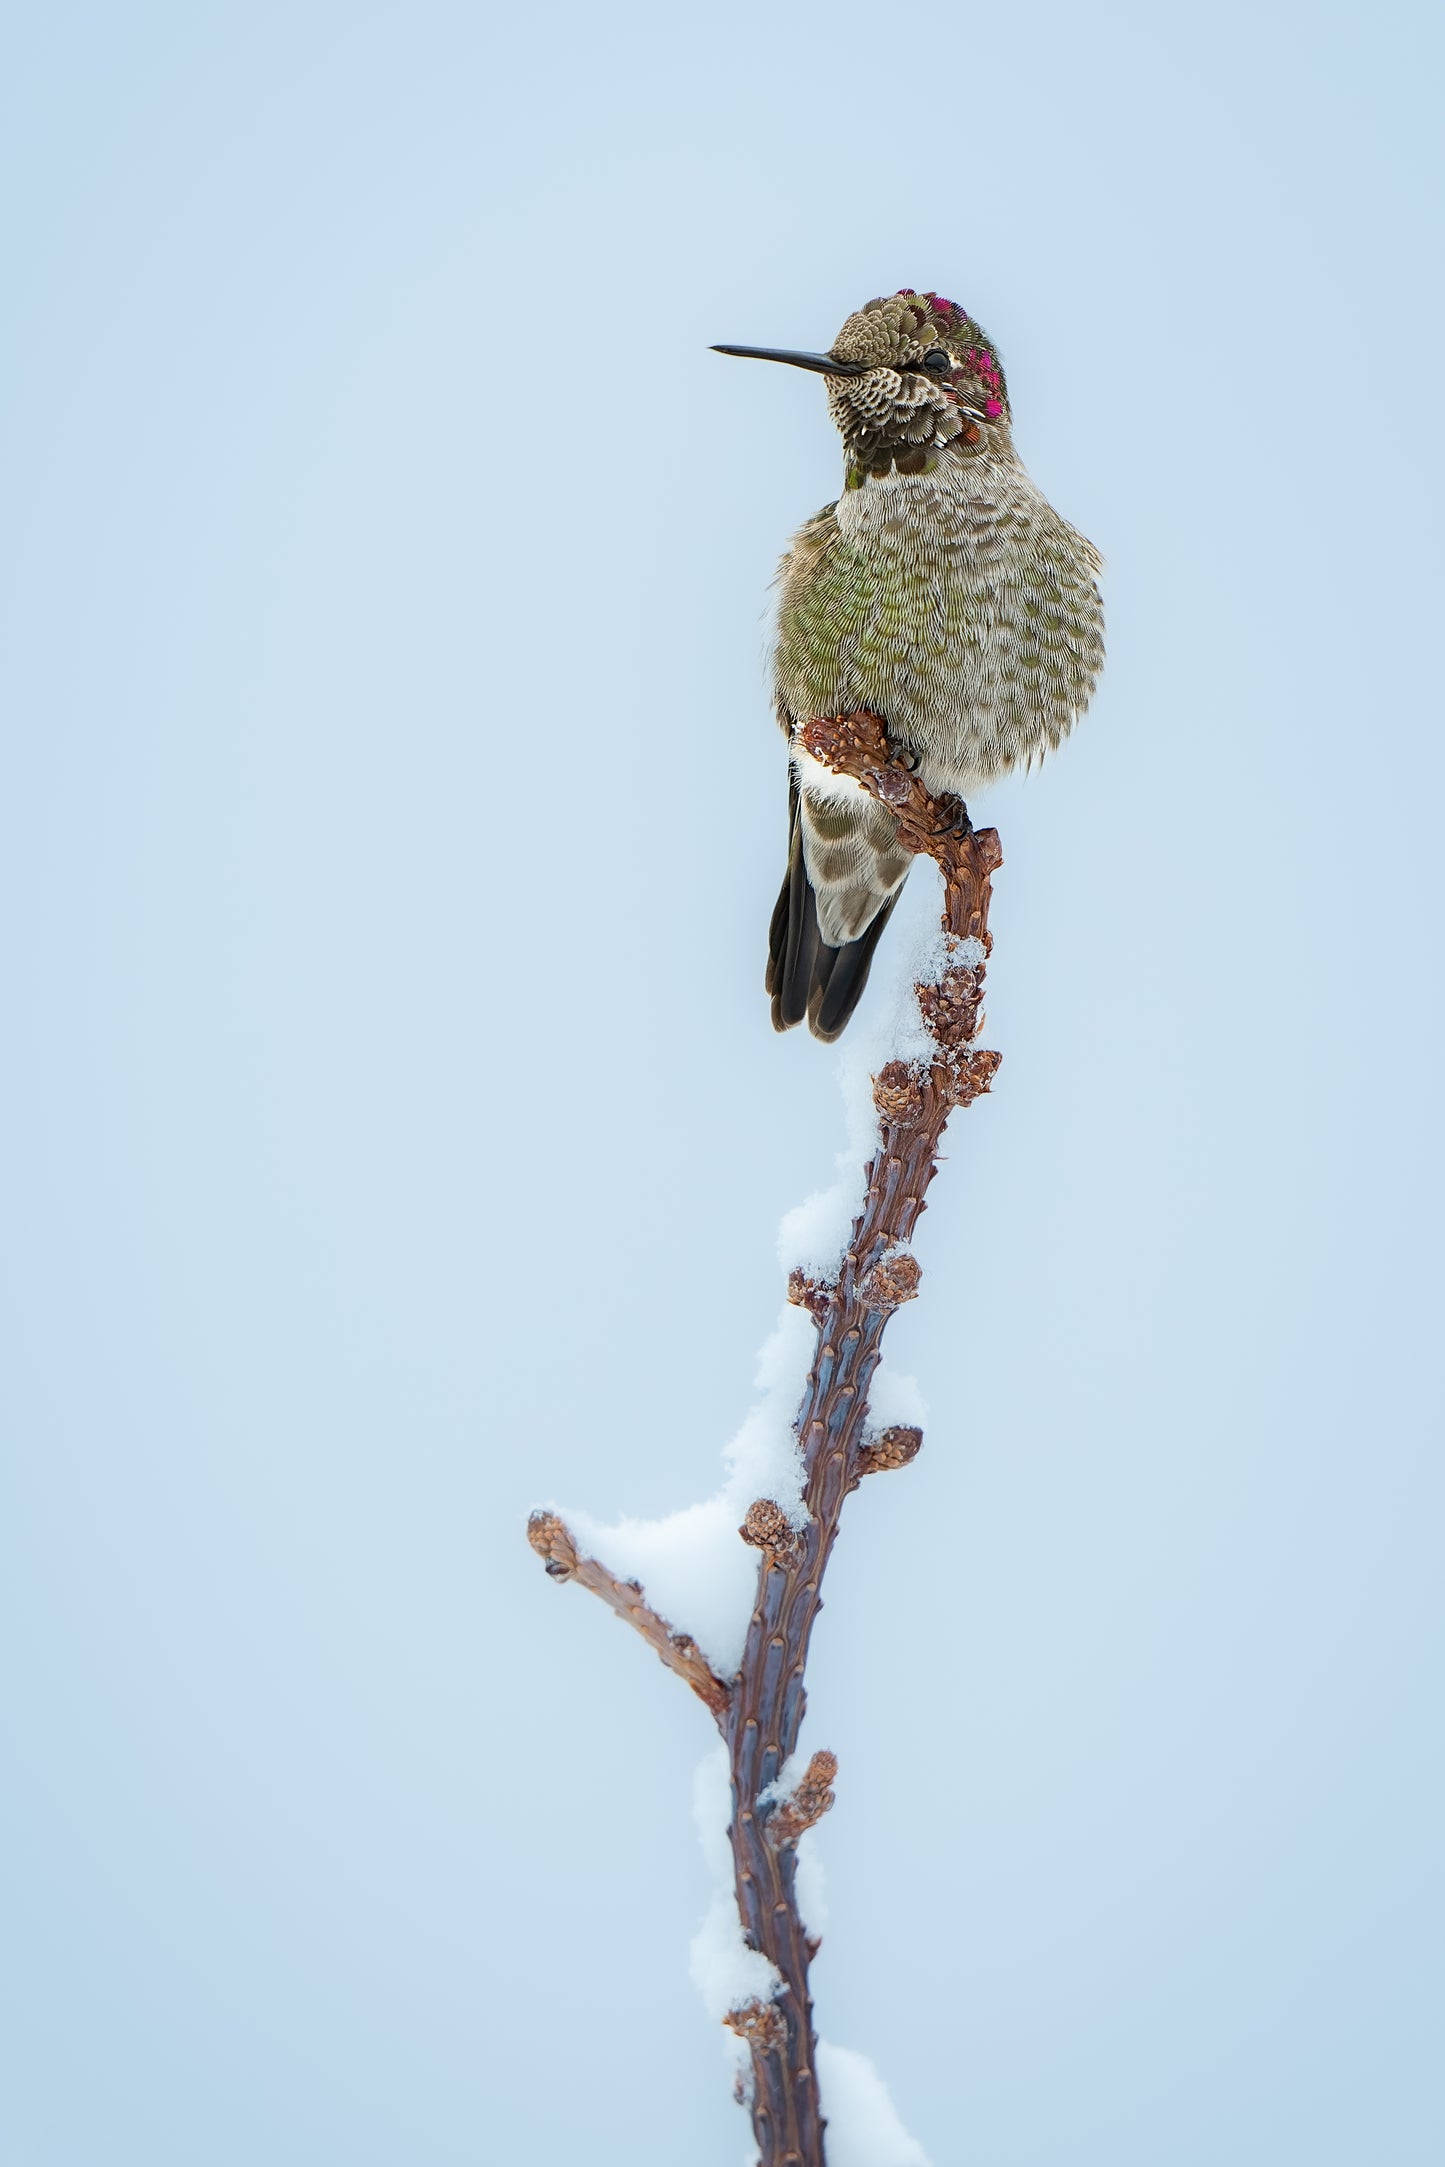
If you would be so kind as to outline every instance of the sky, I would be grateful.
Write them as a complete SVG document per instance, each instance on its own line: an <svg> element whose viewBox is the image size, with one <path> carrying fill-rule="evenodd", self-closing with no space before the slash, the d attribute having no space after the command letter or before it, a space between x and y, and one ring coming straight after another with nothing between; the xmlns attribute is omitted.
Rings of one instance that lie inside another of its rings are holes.
<svg viewBox="0 0 1445 2167"><path fill-rule="evenodd" d="M1441 2158L1440 1299L1439 16L1422 6L875 8L266 4L56 5L13 15L0 91L8 330L3 352L3 1437L0 2148L14 2167L463 2167L504 2157L602 2167L733 2167L752 2154L687 1957L712 1888L690 1809L709 1719L597 1603L547 1582L522 1533L533 1503L654 1516L711 1495L780 1301L778 1218L828 1179L845 1130L836 1051L771 1032L760 977L787 816L762 654L767 585L787 535L838 489L840 455L816 381L711 355L713 340L822 347L863 300L909 284L960 298L999 344L1030 471L1107 558L1110 663L1094 712L1048 770L973 807L1002 832L986 1041L1005 1056L995 1093L955 1124L917 1243L925 1281L888 1340L930 1407L920 1459L850 1501L814 1650L806 1744L839 1754L838 1803L819 1836L831 1917L813 1980L826 2037L872 2057L934 2167L1430 2167Z"/></svg>

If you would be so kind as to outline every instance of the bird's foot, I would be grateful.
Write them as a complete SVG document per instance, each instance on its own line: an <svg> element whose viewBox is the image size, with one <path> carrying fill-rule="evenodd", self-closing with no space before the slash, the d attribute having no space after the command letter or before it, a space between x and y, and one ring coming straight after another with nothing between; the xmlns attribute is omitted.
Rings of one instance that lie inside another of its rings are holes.
<svg viewBox="0 0 1445 2167"><path fill-rule="evenodd" d="M940 818L932 832L938 836L965 840L975 832L965 801L954 793L941 793L936 800Z"/></svg>

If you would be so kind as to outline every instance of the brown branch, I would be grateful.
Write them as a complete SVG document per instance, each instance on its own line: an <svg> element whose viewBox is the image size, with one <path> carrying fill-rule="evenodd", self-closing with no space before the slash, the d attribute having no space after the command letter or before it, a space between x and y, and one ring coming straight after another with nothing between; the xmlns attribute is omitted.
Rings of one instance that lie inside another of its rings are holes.
<svg viewBox="0 0 1445 2167"><path fill-rule="evenodd" d="M892 752L878 717L857 713L807 722L799 736L804 749L894 811L905 847L935 860L943 874L946 961L939 977L916 988L921 1017L934 1043L931 1059L888 1062L873 1080L879 1140L865 1172L865 1195L836 1278L825 1283L795 1270L788 1296L813 1317L818 1343L795 1428L804 1460L807 1525L796 1530L773 1500L753 1503L739 1533L760 1551L757 1595L739 1675L729 1687L715 1676L696 1647L650 1611L640 1589L584 1558L556 1515L534 1515L531 1538L556 1577L579 1579L628 1620L713 1709L728 1745L732 1780L732 1843L737 1901L746 1939L780 1974L776 1995L735 2008L724 2021L748 2043L752 2068L750 2102L761 2167L824 2167L824 2121L817 2094L809 1963L816 1947L801 1921L796 1898L797 1837L831 1805L835 1758L818 1752L790 1796L781 1799L773 1788L796 1747L805 1707L804 1671L844 1499L866 1474L904 1466L918 1453L922 1434L907 1426L867 1432L868 1394L888 1317L917 1293L922 1272L910 1248L949 1114L987 1092L1001 1057L974 1044L981 1021L991 879L1003 861L995 831L974 832L959 800L932 796Z"/></svg>
<svg viewBox="0 0 1445 2167"><path fill-rule="evenodd" d="M633 1626L665 1664L692 1687L720 1723L730 1698L730 1687L714 1673L691 1636L675 1632L648 1604L639 1583L621 1580L598 1561L581 1554L566 1523L554 1512L536 1511L528 1522L528 1539L544 1561L548 1575L559 1581L571 1580L600 1597L621 1619Z"/></svg>
<svg viewBox="0 0 1445 2167"><path fill-rule="evenodd" d="M823 2167L823 2124L817 2094L808 1965L812 1950L796 1906L796 1845L773 1836L772 1824L792 1825L786 1809L758 1803L794 1750L805 1707L804 1675L810 1639L844 1498L864 1473L905 1464L922 1443L918 1432L900 1429L865 1438L867 1396L889 1314L918 1291L920 1269L908 1246L923 1208L947 1116L988 1089L1000 1058L973 1045L981 1020L991 878L1003 860L995 831L973 832L960 803L933 797L892 753L877 717L857 714L805 725L803 748L838 772L850 774L897 815L902 842L938 863L944 878L943 930L956 954L936 982L918 987L920 1012L937 1048L931 1062L889 1062L874 1080L879 1142L865 1173L865 1197L836 1280L829 1287L795 1273L788 1291L814 1317L819 1343L796 1427L807 1471L804 1495L811 1517L790 1553L764 1550L757 1602L727 1720L733 1782L733 1842L737 1896L747 1938L780 1972L783 2030L759 2027L747 2034L753 2069L752 2113L762 2167Z"/></svg>

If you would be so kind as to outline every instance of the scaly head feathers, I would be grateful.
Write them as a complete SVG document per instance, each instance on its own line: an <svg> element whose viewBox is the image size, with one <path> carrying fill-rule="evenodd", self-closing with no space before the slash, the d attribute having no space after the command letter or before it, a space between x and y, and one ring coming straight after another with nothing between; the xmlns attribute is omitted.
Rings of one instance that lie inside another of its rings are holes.
<svg viewBox="0 0 1445 2167"><path fill-rule="evenodd" d="M923 471L944 447L977 448L993 428L1006 427L1010 417L1006 381L997 353L983 328L960 305L934 293L904 289L892 296L875 299L848 318L829 352L836 361L862 366L862 373L828 377L829 406L849 453L850 479L872 473Z"/></svg>

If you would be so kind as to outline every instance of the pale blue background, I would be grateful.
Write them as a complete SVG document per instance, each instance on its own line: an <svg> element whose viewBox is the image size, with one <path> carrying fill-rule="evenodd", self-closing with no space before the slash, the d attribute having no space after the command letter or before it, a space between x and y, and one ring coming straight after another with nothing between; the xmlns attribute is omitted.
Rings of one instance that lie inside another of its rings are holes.
<svg viewBox="0 0 1445 2167"><path fill-rule="evenodd" d="M5 2143L6 2167L456 2167L492 2160L735 2167L747 2142L684 1964L707 1889L688 1804L707 1719L597 1607L547 1585L520 1532L534 1498L663 1511L708 1491L779 1297L772 1232L841 1140L833 1055L771 1034L758 978L784 833L782 770L758 663L764 589L785 534L836 489L838 453L815 382L709 356L712 339L823 345L864 298L909 282L958 295L1000 341L1033 471L1108 555L1112 664L1095 716L1045 778L995 797L1005 844L988 1036L1007 1056L997 1095L962 1124L922 1233L925 1296L892 1336L934 1406L923 1459L851 1505L816 1656L812 1739L841 1753L819 2015L831 2038L872 2052L938 2167L1433 2167L1442 2158L1439 1315L1441 358L1437 15L1425 6L536 8L421 5L46 6L12 13L6 47L5 981Z"/></svg>

